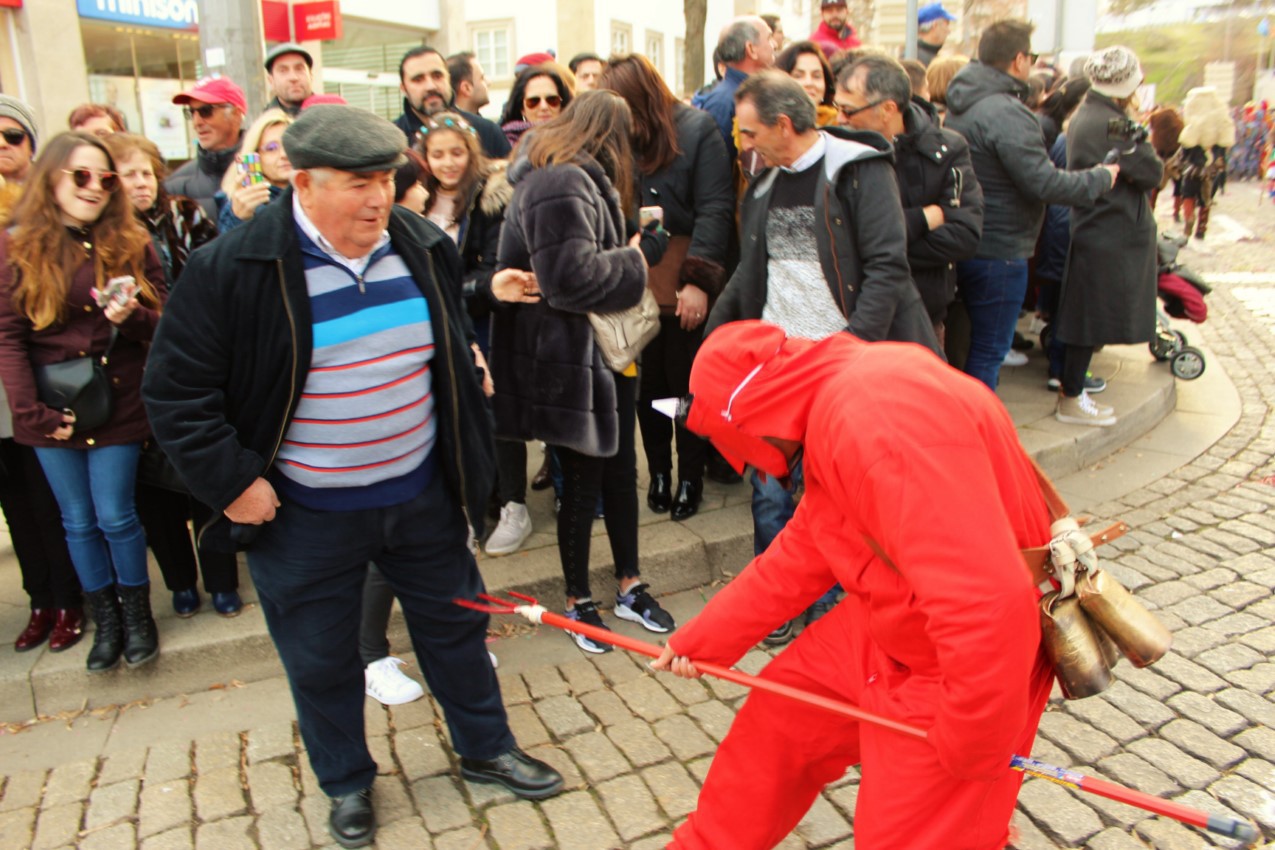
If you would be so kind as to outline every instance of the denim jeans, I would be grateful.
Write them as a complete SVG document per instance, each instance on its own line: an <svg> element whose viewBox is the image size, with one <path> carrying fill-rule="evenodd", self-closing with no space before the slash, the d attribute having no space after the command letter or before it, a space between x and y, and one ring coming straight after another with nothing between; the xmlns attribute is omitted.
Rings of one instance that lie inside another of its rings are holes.
<svg viewBox="0 0 1275 850"><path fill-rule="evenodd" d="M297 713L299 730L321 789L332 797L350 794L370 786L378 770L366 744L364 720L364 665L359 648L362 593L369 562L373 561L401 604L420 669L435 702L441 707L456 755L484 760L494 758L514 746L496 676L487 654L485 641L489 615L453 604L455 598L475 599L484 589L475 561L466 545L467 527L460 505L450 493L440 470L421 495L404 504L383 508L328 512L311 510L285 498L274 520L266 524L246 555L269 631L286 670Z"/></svg>
<svg viewBox="0 0 1275 850"><path fill-rule="evenodd" d="M792 517L795 511L795 495L802 482L802 465L800 460L792 470L792 490L786 490L773 476L766 476L764 482L757 470L753 471L751 481L753 486L752 511L754 522L754 555L759 555L767 549L771 543Z"/></svg>
<svg viewBox="0 0 1275 850"><path fill-rule="evenodd" d="M142 586L148 583L145 537L135 508L134 491L140 443L86 449L39 447L35 450L61 511L69 551L81 584L86 592L98 591L117 582L125 586Z"/></svg>
<svg viewBox="0 0 1275 850"><path fill-rule="evenodd" d="M1024 301L1028 279L1027 259L1004 260L975 258L958 263L958 277L970 324L970 348L964 371L984 383L993 390L997 388L1000 367L1011 346L1015 326Z"/></svg>

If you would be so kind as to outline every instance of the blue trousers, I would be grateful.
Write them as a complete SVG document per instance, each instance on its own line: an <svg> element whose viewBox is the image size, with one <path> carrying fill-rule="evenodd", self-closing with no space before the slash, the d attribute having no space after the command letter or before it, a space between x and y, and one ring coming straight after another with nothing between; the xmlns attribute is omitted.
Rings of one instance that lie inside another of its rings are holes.
<svg viewBox="0 0 1275 850"><path fill-rule="evenodd" d="M72 562L85 592L95 592L116 583L132 587L146 585L148 581L145 536L135 508L134 491L140 443L82 449L38 446L35 451L59 506Z"/></svg>
<svg viewBox="0 0 1275 850"><path fill-rule="evenodd" d="M484 645L489 615L454 605L453 598L475 598L484 588L475 560L466 546L467 526L459 505L447 491L440 472L421 495L404 504L386 508L336 512L313 511L287 500L248 551L248 562L268 626L288 676L295 703L299 728L321 788L330 796L344 796L371 786L377 770L366 745L364 726L364 665L359 653L360 608L367 563L373 560L401 603L420 669L436 702L442 707L457 755L489 760L514 746L497 680Z"/></svg>
<svg viewBox="0 0 1275 850"><path fill-rule="evenodd" d="M970 347L964 371L984 383L993 390L997 388L1000 367L1011 347L1015 326L1024 301L1028 279L1027 259L1004 260L976 258L958 263L958 279L970 320Z"/></svg>

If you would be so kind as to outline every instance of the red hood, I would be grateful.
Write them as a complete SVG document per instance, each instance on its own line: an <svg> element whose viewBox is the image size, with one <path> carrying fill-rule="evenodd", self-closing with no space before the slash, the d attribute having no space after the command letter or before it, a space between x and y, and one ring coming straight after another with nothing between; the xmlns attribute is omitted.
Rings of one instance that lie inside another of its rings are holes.
<svg viewBox="0 0 1275 850"><path fill-rule="evenodd" d="M713 332L697 353L690 378L690 391L693 397L687 419L687 428L709 439L738 472L748 465L779 478L788 475L788 462L781 451L761 438L768 437L804 442L810 408L817 390L832 374L845 368L844 358L824 355L829 341L846 335L839 334L821 342L787 337L780 327L757 320L730 322Z"/></svg>

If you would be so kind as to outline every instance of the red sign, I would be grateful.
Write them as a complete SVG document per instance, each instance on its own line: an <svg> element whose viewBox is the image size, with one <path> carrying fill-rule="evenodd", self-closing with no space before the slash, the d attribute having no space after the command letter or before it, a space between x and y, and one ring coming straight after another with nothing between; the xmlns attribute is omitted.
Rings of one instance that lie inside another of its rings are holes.
<svg viewBox="0 0 1275 850"><path fill-rule="evenodd" d="M261 4L264 39L268 42L288 42L292 41L290 22L289 7L286 0L262 0Z"/></svg>
<svg viewBox="0 0 1275 850"><path fill-rule="evenodd" d="M334 40L342 37L342 19L338 0L318 0L318 2L297 3L293 7L295 40L299 42L314 40Z"/></svg>
<svg viewBox="0 0 1275 850"><path fill-rule="evenodd" d="M0 7L20 9L23 5L23 0L0 0Z"/></svg>

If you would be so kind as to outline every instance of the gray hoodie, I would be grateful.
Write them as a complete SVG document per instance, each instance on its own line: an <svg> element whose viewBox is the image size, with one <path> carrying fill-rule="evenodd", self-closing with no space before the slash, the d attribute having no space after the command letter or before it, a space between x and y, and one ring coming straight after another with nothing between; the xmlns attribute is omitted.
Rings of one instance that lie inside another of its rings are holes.
<svg viewBox="0 0 1275 850"><path fill-rule="evenodd" d="M1086 207L1111 188L1109 173L1100 166L1080 172L1059 171L1049 159L1038 120L1021 99L1027 94L1027 84L991 66L973 61L955 75L946 93L948 113L944 126L963 135L969 143L974 170L985 197L985 213L982 237L975 257L994 259L1021 259L1031 257L1043 222L1046 203Z"/></svg>

